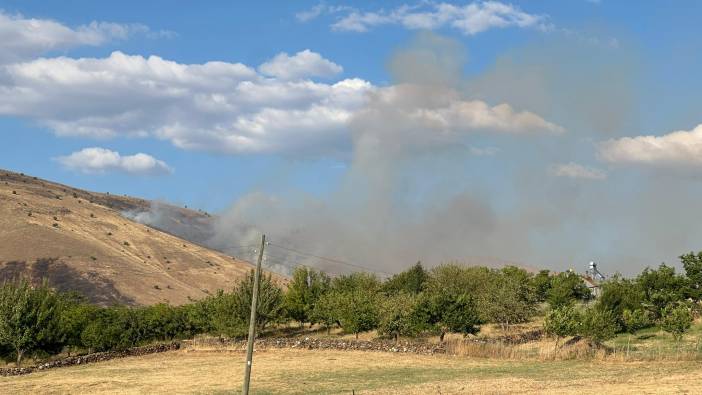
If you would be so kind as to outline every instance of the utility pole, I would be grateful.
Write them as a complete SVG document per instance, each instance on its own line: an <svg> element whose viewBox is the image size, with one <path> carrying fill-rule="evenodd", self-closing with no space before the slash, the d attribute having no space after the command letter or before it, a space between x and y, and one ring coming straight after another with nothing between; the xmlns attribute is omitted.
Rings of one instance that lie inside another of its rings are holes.
<svg viewBox="0 0 702 395"><path fill-rule="evenodd" d="M243 386L243 395L249 395L249 388L252 364L255 333L255 328L260 279L261 266L265 244L265 233L261 238L261 244L255 272L252 297L252 301L250 319L247 348L247 353L245 371Z"/></svg>

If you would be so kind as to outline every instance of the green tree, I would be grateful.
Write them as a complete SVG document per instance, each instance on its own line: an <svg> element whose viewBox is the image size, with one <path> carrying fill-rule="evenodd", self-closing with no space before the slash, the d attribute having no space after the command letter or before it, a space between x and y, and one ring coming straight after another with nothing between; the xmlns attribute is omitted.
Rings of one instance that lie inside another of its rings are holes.
<svg viewBox="0 0 702 395"><path fill-rule="evenodd" d="M359 289L364 289L369 291L376 292L381 289L381 283L375 275L373 274L362 272L353 273L336 277L332 281L331 288L337 291L344 292L353 291Z"/></svg>
<svg viewBox="0 0 702 395"><path fill-rule="evenodd" d="M378 327L378 332L382 335L387 335L391 336L397 341L399 336L414 336L429 328L429 312L421 307L421 297L417 295L401 292L387 298L381 302L380 317Z"/></svg>
<svg viewBox="0 0 702 395"><path fill-rule="evenodd" d="M60 334L60 341L67 347L69 355L71 350L75 350L83 346L81 335L86 326L90 323L99 307L86 303L82 298L71 295L66 295L61 298L61 304L60 313L58 321L58 330Z"/></svg>
<svg viewBox="0 0 702 395"><path fill-rule="evenodd" d="M430 324L434 325L440 330L440 341L443 341L446 333L451 332L461 333L465 336L469 334L475 334L479 332L481 321L474 299L468 294L464 292L456 292L450 289L436 291L432 294L428 295L429 300Z"/></svg>
<svg viewBox="0 0 702 395"><path fill-rule="evenodd" d="M235 337L244 335L249 325L255 275L252 270L248 275L237 284L231 293L218 292L211 302L214 315L213 324L215 331L228 336ZM272 279L271 275L262 275L260 279L259 292L257 307L256 326L260 333L269 323L278 321L282 318L283 299L282 290Z"/></svg>
<svg viewBox="0 0 702 395"><path fill-rule="evenodd" d="M551 288L551 276L549 270L540 270L536 275L531 278L531 284L533 288L538 302L544 302L547 300L548 294Z"/></svg>
<svg viewBox="0 0 702 395"><path fill-rule="evenodd" d="M637 311L641 309L644 298L644 293L636 282L629 279L625 279L618 275L616 275L601 284L601 293L595 305L599 310L607 310L613 313L617 322L622 329L626 328L623 315L625 310L633 311Z"/></svg>
<svg viewBox="0 0 702 395"><path fill-rule="evenodd" d="M293 273L292 280L288 285L288 289L284 297L284 308L285 312L288 317L301 323L311 322L311 314L320 297L328 291L330 287L330 279L325 273L306 267L297 267Z"/></svg>
<svg viewBox="0 0 702 395"><path fill-rule="evenodd" d="M614 338L619 330L619 326L614 313L608 310L603 310L591 307L591 308L586 309L582 317L582 323L580 329L580 334L585 337L598 344L610 339Z"/></svg>
<svg viewBox="0 0 702 395"><path fill-rule="evenodd" d="M389 294L393 295L402 292L409 294L419 294L424 289L425 285L429 278L429 273L424 268L420 262L418 262L407 270L395 275L386 281L383 285L383 290Z"/></svg>
<svg viewBox="0 0 702 395"><path fill-rule="evenodd" d="M583 301L591 298L591 292L582 279L577 273L569 270L561 273L551 278L551 287L548 292L547 299L551 308L558 308L572 303L579 300Z"/></svg>
<svg viewBox="0 0 702 395"><path fill-rule="evenodd" d="M688 280L687 283L686 296L696 301L702 300L702 251L696 254L692 252L684 254L679 257L682 263Z"/></svg>
<svg viewBox="0 0 702 395"><path fill-rule="evenodd" d="M677 343L681 340L684 333L688 331L691 326L693 319L692 315L688 307L683 304L679 304L677 305L672 305L665 307L662 311L662 317L660 321L661 328L672 335Z"/></svg>
<svg viewBox="0 0 702 395"><path fill-rule="evenodd" d="M547 314L544 320L544 331L548 334L556 337L556 342L555 347L557 348L561 339L568 336L574 336L579 333L582 320L581 313L570 304L567 304L551 309Z"/></svg>
<svg viewBox="0 0 702 395"><path fill-rule="evenodd" d="M16 364L20 367L22 359L25 355L38 349L41 344L51 342L58 332L57 328L59 303L54 291L49 288L46 282L39 286L33 287L23 279L16 283L6 282L0 287L0 343L12 348L16 355Z"/></svg>
<svg viewBox="0 0 702 395"><path fill-rule="evenodd" d="M329 291L320 297L310 314L310 320L314 322L322 324L327 330L327 334L329 334L332 326L335 325L340 325L339 313L340 309L339 310L340 291Z"/></svg>
<svg viewBox="0 0 702 395"><path fill-rule="evenodd" d="M358 339L359 333L371 330L376 328L379 322L379 295L376 290L359 287L352 290L339 291L334 294L337 298L336 305L336 315L341 326L346 333L354 333Z"/></svg>
<svg viewBox="0 0 702 395"><path fill-rule="evenodd" d="M479 306L481 317L484 322L491 322L500 324L505 331L510 324L514 324L526 322L536 313L536 294L530 283L528 274L522 269L515 269L497 272L487 287L486 296Z"/></svg>
<svg viewBox="0 0 702 395"><path fill-rule="evenodd" d="M685 299L686 284L687 282L686 278L676 273L674 268L663 263L656 269L647 268L637 277L636 281L639 287L643 292L644 302L656 319L661 318L663 310L666 306L680 302Z"/></svg>

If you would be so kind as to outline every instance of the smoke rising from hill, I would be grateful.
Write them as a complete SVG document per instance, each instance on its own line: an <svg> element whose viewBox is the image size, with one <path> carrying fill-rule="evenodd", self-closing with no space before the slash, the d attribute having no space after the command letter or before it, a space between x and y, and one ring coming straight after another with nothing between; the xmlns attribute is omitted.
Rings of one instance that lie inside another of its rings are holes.
<svg viewBox="0 0 702 395"><path fill-rule="evenodd" d="M342 259L384 272L397 272L420 260L430 266L452 260L475 264L497 265L510 261L559 270L574 268L582 271L589 260L600 261L604 272L630 274L663 261L675 264L678 254L701 247L702 228L689 213L702 205L696 197L700 188L689 178L618 168L597 161L595 147L599 141L642 132L634 109L641 105L636 101L638 68L634 56L626 50L556 40L511 51L500 58L492 68L466 76L463 70L468 55L460 43L431 33L421 33L411 44L394 52L387 65L393 78L392 85L371 89L364 107L354 115L350 128L351 149L345 173L332 191L319 195L301 193L293 186L283 193L270 194L255 190L238 200L216 218L208 245L224 250L233 245L257 244L261 233L266 233L274 243L296 247L314 254ZM350 268L272 247L269 263L281 270L300 262L338 273ZM583 171L558 173L552 170L561 163ZM579 175L599 173L600 177L583 177Z"/></svg>
<svg viewBox="0 0 702 395"><path fill-rule="evenodd" d="M517 249L521 241L492 206L489 191L468 179L481 174L474 169L467 168L472 162L484 160L469 143L471 139L496 134L520 139L527 135L545 138L563 133L563 129L534 113L513 109L507 103L494 105L471 98L459 89L464 83L460 74L465 54L458 43L432 34L422 34L408 47L398 51L388 63L395 80L394 85L377 89L369 95L366 106L354 116L351 126L353 148L349 167L338 188L322 199L308 196L283 197L254 193L239 200L218 219L213 245L223 247L235 240L241 244L254 242L263 231L282 244L297 246L315 254L336 257L388 272L398 271L420 259L431 265L450 260L470 260L477 264L476 256L504 257L504 244ZM342 271L343 267L328 267L329 263L312 260L306 263ZM481 261L487 265L500 261L494 258Z"/></svg>

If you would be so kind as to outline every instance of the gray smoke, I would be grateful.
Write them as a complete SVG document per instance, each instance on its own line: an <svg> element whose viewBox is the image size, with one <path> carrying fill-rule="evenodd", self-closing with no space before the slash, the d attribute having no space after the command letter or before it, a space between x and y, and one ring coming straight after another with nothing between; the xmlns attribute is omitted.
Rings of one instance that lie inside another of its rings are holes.
<svg viewBox="0 0 702 395"><path fill-rule="evenodd" d="M255 190L238 200L215 219L208 245L241 256L241 246L257 244L261 233L266 233L273 243L370 267L379 272L397 272L420 260L430 266L453 260L473 264L497 265L512 262L540 268L583 270L589 260L597 260L604 272L632 274L663 261L674 264L679 253L701 248L702 227L693 215L702 205L699 199L700 186L687 179L607 167L596 161L595 145L604 138L643 133L636 116L640 86L637 57L633 52L560 37L503 54L493 67L467 78L463 72L467 54L460 43L429 33L422 33L409 45L396 51L388 62L394 85L370 93L367 106L350 123L353 148L346 172L336 188L321 197L291 190L274 195ZM530 111L568 130L561 135L495 133L473 125L461 125L458 131L443 129L440 123L422 123L412 116L420 108L435 108L455 99L485 101L491 106L509 102L516 111ZM270 246L269 264L284 272L294 264L307 264L339 274L351 268ZM588 163L607 171L608 179L597 181L556 177L548 172L554 163ZM245 249L246 258L254 258L251 249Z"/></svg>

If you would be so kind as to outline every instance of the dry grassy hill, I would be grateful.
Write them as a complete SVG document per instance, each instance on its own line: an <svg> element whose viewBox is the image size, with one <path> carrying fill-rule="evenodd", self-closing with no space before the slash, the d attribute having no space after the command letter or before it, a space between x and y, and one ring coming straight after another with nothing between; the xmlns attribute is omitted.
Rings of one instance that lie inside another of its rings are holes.
<svg viewBox="0 0 702 395"><path fill-rule="evenodd" d="M225 255L123 217L120 212L131 210L149 210L150 202L140 199L89 192L11 172L0 170L0 281L20 275L28 276L37 282L46 277L50 284L60 290L78 290L96 303L109 304L117 302L133 304L149 304L161 302L180 304L192 299L199 299L219 289L228 289L252 267L249 263ZM176 212L185 217L196 217L203 214L178 208Z"/></svg>

